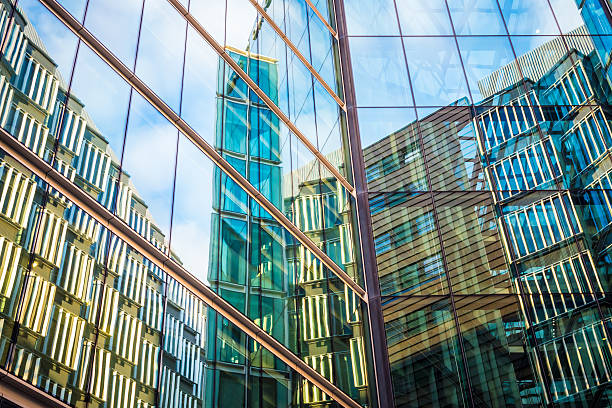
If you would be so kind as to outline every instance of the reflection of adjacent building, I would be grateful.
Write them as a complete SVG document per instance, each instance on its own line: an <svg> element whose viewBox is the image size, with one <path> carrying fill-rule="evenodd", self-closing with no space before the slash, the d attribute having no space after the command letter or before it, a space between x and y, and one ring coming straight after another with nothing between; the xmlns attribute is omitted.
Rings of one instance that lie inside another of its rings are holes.
<svg viewBox="0 0 612 408"><path fill-rule="evenodd" d="M485 99L473 110L462 100L432 113L364 149L374 237L393 381L397 406L462 405L468 388L472 401L490 406L538 405L543 397L547 403L582 401L604 405L609 402L606 392L610 379L612 352L608 338L609 326L607 292L612 223L612 158L608 153L612 143L609 105L610 89L585 27L579 27L563 39L556 37L482 79L478 84Z"/></svg>
<svg viewBox="0 0 612 408"><path fill-rule="evenodd" d="M357 400L367 400L366 390L367 382L362 313L358 297L330 272L308 251L296 241L289 241L286 247L286 254L292 276L290 284L290 313L299 325L294 333L298 354L314 368ZM315 160L284 176L283 197L286 215L351 276L357 276L356 264L353 254L353 244L350 202L344 189L331 174ZM302 403L320 406L331 406L332 399L304 380L301 385ZM341 151L336 151L326 157L337 167L342 161Z"/></svg>
<svg viewBox="0 0 612 408"><path fill-rule="evenodd" d="M306 361L312 367L352 396L365 400L367 381L359 305L355 296L308 251L294 239L265 211L217 169L215 179L212 236L220 237L211 243L211 260L208 278L212 288L220 292L228 301ZM294 223L351 275L355 274L348 200L341 186L315 162L282 175L289 163L281 163L281 138L278 119L226 65L219 65L216 144L218 151ZM208 406L253 403L253 386L266 388L266 401L279 406L331 406L333 400L306 381L295 377L268 352L255 344L223 318L210 314L209 319L209 379ZM276 60L235 49L227 50L268 95L276 95L279 86ZM337 152L333 162L341 163L341 154Z"/></svg>
<svg viewBox="0 0 612 408"><path fill-rule="evenodd" d="M540 380L548 387L547 402L576 401L595 401L603 405L609 401L605 390L610 381L610 361L612 354L608 333L610 322L604 293L609 291L610 228L612 205L609 195L610 185L612 135L607 104L610 93L608 82L603 79L601 63L591 44L579 44L568 53L562 42L554 40L531 51L523 59L523 63L538 55L546 69L536 70L521 83L505 89L493 89L477 109L476 123L479 135L479 146L489 182L494 191L497 221L503 229L504 245L529 332L532 360Z"/></svg>
<svg viewBox="0 0 612 408"><path fill-rule="evenodd" d="M212 235L208 279L212 287L239 310L284 344L288 341L288 317L286 308L287 280L283 230L261 207L219 169L215 168ZM281 181L278 122L271 112L224 63L220 59L217 99L217 123L215 148L275 205L280 207L280 191L277 187ZM255 386L265 394L266 402L280 407L289 405L290 392L286 387L289 381L289 372L273 355L250 339L237 327L215 313L210 313L208 322L209 338L208 358L209 362L207 406L248 406L259 403L250 399L259 393L249 392ZM278 87L276 60L228 48L229 53L261 87L274 90Z"/></svg>
<svg viewBox="0 0 612 408"><path fill-rule="evenodd" d="M464 402L469 382L473 400L486 406L534 405L534 383L525 360L518 303L509 282L509 275L495 222L491 194L485 191L483 172L477 154L476 138L471 121L472 115L466 100L460 100L450 106L438 110L382 139L364 150L376 255L396 404L400 407L423 406L458 406Z"/></svg>
<svg viewBox="0 0 612 408"><path fill-rule="evenodd" d="M200 406L204 390L204 331L206 314L204 304L177 285L169 284L165 287L162 271L96 223L93 219L8 156L0 157L0 250L2 261L0 268L0 340L1 362L7 369L63 401L81 406L119 407L176 406L177 401L190 406ZM12 19L10 6L0 3L2 37L6 36L0 68L0 126L103 204L160 249L167 251L164 234L157 226L126 172L119 173L119 163L107 141L89 117L77 95L67 96L67 88L44 45L23 13L16 11ZM165 391L157 396L157 388Z"/></svg>

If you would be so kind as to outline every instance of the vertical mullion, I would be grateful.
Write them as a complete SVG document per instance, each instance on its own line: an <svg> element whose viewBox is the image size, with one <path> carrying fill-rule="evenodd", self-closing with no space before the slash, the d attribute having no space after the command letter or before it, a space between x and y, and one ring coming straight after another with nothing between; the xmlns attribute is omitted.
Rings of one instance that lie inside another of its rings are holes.
<svg viewBox="0 0 612 408"><path fill-rule="evenodd" d="M358 232L363 273L368 299L367 306L362 306L367 310L368 326L365 331L365 335L369 337L369 341L373 363L373 383L370 388L372 396L372 404L381 408L394 407L395 403L391 378L389 357L388 352L378 276L378 267L376 261L371 216L369 208L368 191L365 170L364 158L361 146L353 76L351 63L350 48L348 41L344 0L334 0L336 27L338 31L341 72L347 110L346 117L346 122L348 137L348 146L355 189L355 200L356 204L352 219L356 221Z"/></svg>

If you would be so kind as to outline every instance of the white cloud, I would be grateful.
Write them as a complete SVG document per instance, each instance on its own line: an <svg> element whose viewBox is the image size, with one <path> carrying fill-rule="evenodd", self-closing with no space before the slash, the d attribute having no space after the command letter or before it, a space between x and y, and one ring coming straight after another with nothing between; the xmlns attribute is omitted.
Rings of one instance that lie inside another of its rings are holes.
<svg viewBox="0 0 612 408"><path fill-rule="evenodd" d="M249 43L249 38L253 30L257 15L256 9L252 6L248 0L227 0L226 39L226 45L232 46L244 50Z"/></svg>
<svg viewBox="0 0 612 408"><path fill-rule="evenodd" d="M177 223L173 224L173 232L171 245L174 251L180 259L185 268L199 279L208 284L207 277L209 261L210 229L210 222L206 230L205 226L197 222L186 222L184 223ZM211 215L207 214L210 220Z"/></svg>

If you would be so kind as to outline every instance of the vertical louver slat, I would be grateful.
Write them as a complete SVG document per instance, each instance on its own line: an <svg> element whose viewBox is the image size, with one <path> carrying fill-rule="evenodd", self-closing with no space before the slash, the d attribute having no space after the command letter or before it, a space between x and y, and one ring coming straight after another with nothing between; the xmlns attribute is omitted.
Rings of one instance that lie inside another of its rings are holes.
<svg viewBox="0 0 612 408"><path fill-rule="evenodd" d="M137 318L132 316L125 312L121 312L118 319L115 337L115 352L122 357L134 364L138 363L138 359L141 348L142 336L142 322Z"/></svg>
<svg viewBox="0 0 612 408"><path fill-rule="evenodd" d="M64 120L62 124L62 129L59 138L60 143L66 148L75 154L78 154L81 150L84 134L86 127L86 121L69 108L65 108L64 113Z"/></svg>
<svg viewBox="0 0 612 408"><path fill-rule="evenodd" d="M88 391L87 386L89 378L87 374L92 357L94 360L92 366L90 390L92 395L104 401L107 401L108 389L108 380L111 375L110 368L111 354L109 351L95 347L92 342L87 341L84 346L79 371L80 375L79 380L79 388L84 391Z"/></svg>
<svg viewBox="0 0 612 408"><path fill-rule="evenodd" d="M568 193L557 193L539 201L504 216L504 225L512 238L515 252L514 259L518 259L551 246L581 232L573 205ZM577 226L578 230L574 231L572 226ZM528 221L530 219L537 222Z"/></svg>
<svg viewBox="0 0 612 408"><path fill-rule="evenodd" d="M12 105L13 88L6 79L6 78L3 74L0 78L0 110L1 126L5 128L10 108Z"/></svg>
<svg viewBox="0 0 612 408"><path fill-rule="evenodd" d="M119 287L122 294L140 305L144 305L145 289L147 273L147 269L145 265L129 256L126 267L120 274Z"/></svg>
<svg viewBox="0 0 612 408"><path fill-rule="evenodd" d="M103 151L88 141L83 141L79 156L77 167L78 174L94 186L101 190L105 189L109 171L110 171L110 157Z"/></svg>
<svg viewBox="0 0 612 408"><path fill-rule="evenodd" d="M47 337L47 352L50 357L75 370L80 357L81 347L85 325L85 321L61 308L57 308L56 317L56 324Z"/></svg>
<svg viewBox="0 0 612 408"><path fill-rule="evenodd" d="M352 375L354 387L363 387L367 386L367 375L365 358L366 352L364 348L364 341L363 337L357 337L350 340L350 346L351 364L353 376Z"/></svg>
<svg viewBox="0 0 612 408"><path fill-rule="evenodd" d="M13 118L10 128L11 134L18 140L38 155L43 157L48 135L48 128L40 123L29 114L14 104L10 107Z"/></svg>
<svg viewBox="0 0 612 408"><path fill-rule="evenodd" d="M54 163L54 167L63 175L70 181L74 182L75 174L75 169L67 163L60 159L56 158ZM68 208L72 208L72 203L63 195L58 191L53 188L50 188L50 194L56 198Z"/></svg>
<svg viewBox="0 0 612 408"><path fill-rule="evenodd" d="M119 292L107 286L100 282L96 282L94 286L93 293L90 303L89 323L96 324L99 317L99 326L100 330L107 334L111 335L114 331L117 319L117 313L113 312L118 309ZM100 296L102 296L102 302L100 302Z"/></svg>
<svg viewBox="0 0 612 408"><path fill-rule="evenodd" d="M143 343L141 355L138 367L138 378L140 382L150 387L156 386L158 373L159 359L159 346L153 344L145 340Z"/></svg>
<svg viewBox="0 0 612 408"><path fill-rule="evenodd" d="M328 379L332 380L333 371L332 370L332 354L328 353L328 354L308 356L304 358L305 362L315 370ZM305 403L316 403L329 400L330 398L317 387L306 380L303 380L303 385L302 389L304 394L303 398Z"/></svg>
<svg viewBox="0 0 612 408"><path fill-rule="evenodd" d="M112 382L109 407L111 408L136 407L136 381L122 375L115 371L113 371L112 378Z"/></svg>
<svg viewBox="0 0 612 408"><path fill-rule="evenodd" d="M162 294L150 286L146 286L145 302L144 307L140 309L140 317L144 322L147 325L159 331L161 330L162 310Z"/></svg>
<svg viewBox="0 0 612 408"><path fill-rule="evenodd" d="M57 266L60 266L61 251L64 245L67 228L68 223L63 219L53 214L47 210L43 210L41 216L40 228L36 241L34 252L51 263Z"/></svg>
<svg viewBox="0 0 612 408"><path fill-rule="evenodd" d="M19 261L21 256L22 248L14 244L4 237L0 237L0 254L1 258L0 265L0 294L5 297L9 297L13 294L13 290L17 279L17 275L19 271Z"/></svg>
<svg viewBox="0 0 612 408"><path fill-rule="evenodd" d="M26 64L25 74L22 77L19 85L22 92L28 96L33 101L43 108L50 115L53 113L59 87L59 81L54 74L45 68L30 55ZM16 62L21 58L19 57Z"/></svg>
<svg viewBox="0 0 612 408"><path fill-rule="evenodd" d="M4 43L3 56L13 70L19 75L22 60L23 60L28 42L23 32L23 28L21 25L17 24L15 18L11 18L8 12L3 5L0 20L0 38L8 37Z"/></svg>
<svg viewBox="0 0 612 408"><path fill-rule="evenodd" d="M62 258L62 264L59 271L56 283L65 290L73 295L82 301L85 301L87 295L92 282L95 263L94 259L84 252L76 248L73 244L67 243L64 250Z"/></svg>
<svg viewBox="0 0 612 408"><path fill-rule="evenodd" d="M171 315L167 315L166 318L167 330L165 330L165 337L164 346L164 350L179 360L181 356L184 324L184 323Z"/></svg>
<svg viewBox="0 0 612 408"><path fill-rule="evenodd" d="M120 274L125 265L127 251L127 247L124 241L114 235L109 233L107 229L101 229L99 250L97 254L97 263L106 264L106 267L112 272L116 274ZM110 239L110 243L106 242ZM107 256L107 250L108 252L108 259Z"/></svg>
<svg viewBox="0 0 612 408"><path fill-rule="evenodd" d="M327 295L315 295L302 298L302 303L301 316L303 328L303 337L305 341L326 337L330 337L330 330L328 318L328 300Z"/></svg>
<svg viewBox="0 0 612 408"><path fill-rule="evenodd" d="M96 241L98 237L100 229L100 225L95 221L95 219L81 209L75 206L72 206L69 211L68 216L69 223L73 226L78 233L83 236L92 241Z"/></svg>
<svg viewBox="0 0 612 408"><path fill-rule="evenodd" d="M19 348L16 353L11 364L12 372L21 378L33 384L38 385L38 375L40 370L41 358L21 348Z"/></svg>
<svg viewBox="0 0 612 408"><path fill-rule="evenodd" d="M4 162L0 162L0 175L3 179L0 195L0 212L14 222L24 228L29 217L36 188L33 180L9 166Z"/></svg>
<svg viewBox="0 0 612 408"><path fill-rule="evenodd" d="M41 277L31 273L28 279L26 292L24 298L23 306L19 321L26 327L42 335L46 334L49 324L55 296L56 286L47 281Z"/></svg>

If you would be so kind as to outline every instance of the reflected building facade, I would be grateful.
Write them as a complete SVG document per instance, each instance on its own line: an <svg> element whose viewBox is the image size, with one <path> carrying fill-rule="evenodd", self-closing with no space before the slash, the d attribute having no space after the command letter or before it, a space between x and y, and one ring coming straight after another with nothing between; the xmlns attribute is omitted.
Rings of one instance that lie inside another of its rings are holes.
<svg viewBox="0 0 612 408"><path fill-rule="evenodd" d="M325 0L123 1L0 0L0 395L0 405L115 408L314 407L612 407L612 361L610 297L612 258L612 84L611 67L612 9L609 0L458 0L398 1Z"/></svg>
<svg viewBox="0 0 612 408"><path fill-rule="evenodd" d="M162 270L107 230L88 214L7 154L3 154L0 163L2 268L0 278L3 283L0 347L4 368L70 405L86 402L91 406L174 406L178 400L186 406L197 406L203 400L206 305L177 285L165 285ZM77 96L69 93L67 85L40 37L24 12L1 3L2 34L5 39L1 77L1 126L37 155L49 162L64 176L103 204L160 250L167 251L167 239L127 174L118 170L119 160ZM160 380L167 392L156 395Z"/></svg>
<svg viewBox="0 0 612 408"><path fill-rule="evenodd" d="M276 338L286 344L288 335L288 311L285 304L288 291L288 281L283 272L285 237L282 229L264 209L251 199L219 168L215 172L212 235L220 237L219 241L211 241L208 279L213 290L226 292L224 297L240 311L255 321L262 329L274 334ZM281 205L280 189L274 188L281 182L279 123L270 110L221 59L218 71L217 112L215 148L226 158L271 201L277 206ZM208 350L210 387L207 406L290 406L290 391L276 383L275 376L289 379L290 374L270 353L245 335L240 329L211 311L209 316L210 346ZM275 92L278 87L278 76L276 60L236 49L227 50L252 78ZM262 401L247 399L248 387L258 387L264 395Z"/></svg>
<svg viewBox="0 0 612 408"><path fill-rule="evenodd" d="M267 211L250 198L226 175L216 170L212 235L221 237L219 241L211 241L211 261L208 278L212 288L226 293L225 297L239 310L292 349L315 370L360 400L367 400L367 380L361 312L358 297L329 272L322 262L282 228ZM318 161L313 160L287 174L282 173L280 122L270 110L224 62L220 61L215 147L255 186L302 231L328 254L332 260L353 276L357 273L352 250L351 210L346 193L330 172L324 170ZM307 381L293 375L269 352L251 340L224 319L211 312L209 319L210 334L217 333L216 337L209 337L209 406L228 406L242 400L249 406L332 406L333 399ZM229 47L227 51L260 86L269 90L269 95L278 95L279 83L278 60ZM247 397L250 387L259 387L266 393L260 402ZM335 151L327 157L335 166L342 166L341 151ZM276 383L274 377L286 377L285 386ZM279 98L270 96L276 104Z"/></svg>
<svg viewBox="0 0 612 408"><path fill-rule="evenodd" d="M538 394L526 356L521 327L522 321L511 285L502 245L497 232L493 198L487 193L465 194L461 189L477 191L485 184L484 169L479 159L471 112L465 98L399 130L364 149L367 181L373 190L386 191L370 196L370 206L389 354L396 406L461 406L465 397L461 385L468 374L472 385L472 397L486 406L498 406L513 400L517 406L537 406ZM427 192L429 183L436 187L432 198ZM463 334L462 343L456 338L458 329ZM427 177L426 166L430 166L432 177ZM469 371L458 371L467 362ZM462 351L469 354L465 361L461 357ZM482 357L487 365L477 363Z"/></svg>
<svg viewBox="0 0 612 408"><path fill-rule="evenodd" d="M292 276L289 295L292 299L290 311L294 321L301 322L293 334L300 356L328 379L337 383L357 400L366 401L368 380L366 367L365 336L359 298L347 288L301 245L295 240L289 240L285 249ZM285 185L299 186L293 193L287 188L283 188L283 198L287 214L314 242L323 247L332 259L353 277L358 273L352 248L354 239L350 228L352 214L350 205L344 189L333 177L314 161L285 176ZM303 403L309 406L333 406L331 398L306 382L296 385L301 388ZM341 163L340 150L327 155L332 163Z"/></svg>
<svg viewBox="0 0 612 408"><path fill-rule="evenodd" d="M475 120L480 141L479 148L484 161L488 179L493 187L498 221L503 227L503 241L521 303L533 361L541 381L550 387L546 402L587 399L606 405L610 403L606 385L610 380L606 366L611 351L607 337L609 317L606 295L609 290L609 239L606 232L610 212L608 176L610 169L610 113L609 109L610 87L594 46L588 37L575 37L583 41L568 52L559 52L563 45L554 40L535 49L521 58L528 62L535 55L541 55L544 48L555 50L550 58L539 63L541 74L534 72L519 85L499 90L483 101Z"/></svg>

